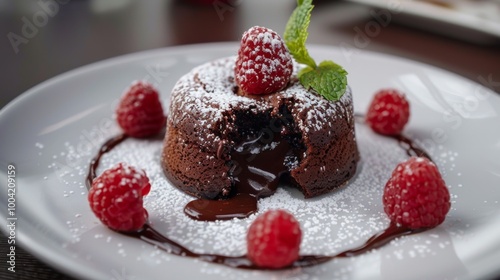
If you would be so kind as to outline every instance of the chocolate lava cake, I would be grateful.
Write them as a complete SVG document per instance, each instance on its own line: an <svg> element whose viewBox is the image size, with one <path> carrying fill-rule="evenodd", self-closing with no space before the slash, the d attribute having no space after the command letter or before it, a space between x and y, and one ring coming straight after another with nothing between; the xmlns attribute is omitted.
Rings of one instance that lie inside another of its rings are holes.
<svg viewBox="0 0 500 280"><path fill-rule="evenodd" d="M297 187L308 198L324 194L346 183L355 173L359 157L355 136L352 94L349 87L339 101L330 101L305 89L298 81L294 73L286 88L279 92L266 95L244 95L239 91L234 79L235 56L217 60L197 67L181 78L173 88L161 161L166 177L177 187L187 193L200 198L215 199L227 198L243 191L258 196L266 196L272 194L280 181Z"/></svg>

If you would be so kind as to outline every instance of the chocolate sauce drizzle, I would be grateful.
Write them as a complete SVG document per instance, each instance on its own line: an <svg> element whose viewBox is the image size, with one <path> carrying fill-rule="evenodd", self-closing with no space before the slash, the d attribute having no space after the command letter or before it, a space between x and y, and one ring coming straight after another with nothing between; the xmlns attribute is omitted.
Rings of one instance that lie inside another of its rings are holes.
<svg viewBox="0 0 500 280"><path fill-rule="evenodd" d="M287 174L289 169L287 165L292 158L296 158L295 151L288 142L281 139L280 133L274 133L273 139L267 139L261 134L254 138L244 142L236 147L231 154L231 166L229 174L233 180L235 190L230 198L221 200L196 199L188 203L184 209L184 213L189 217L195 220L204 221L229 220L235 218L246 218L257 211L257 199L269 196L275 193L279 184L288 178Z"/></svg>
<svg viewBox="0 0 500 280"><path fill-rule="evenodd" d="M245 255L241 256L227 256L215 254L199 254L192 251L180 244L163 235L147 224L139 231L135 232L121 232L122 234L142 240L163 250L171 254L187 257L197 258L204 261L228 266L236 268L257 268Z"/></svg>
<svg viewBox="0 0 500 280"><path fill-rule="evenodd" d="M96 171L99 165L101 157L106 153L110 151L116 146L128 138L128 136L127 135L123 133L116 136L106 141L101 147L98 152L90 162L88 172L86 179L86 186L89 191L92 186L93 179L96 178Z"/></svg>
<svg viewBox="0 0 500 280"><path fill-rule="evenodd" d="M171 254L186 257L198 258L203 261L223 265L234 268L247 269L262 269L251 262L247 255L235 256L228 256L216 254L202 254L196 253L163 235L147 224L138 232L122 232L122 234L139 239L157 247ZM324 263L333 259L338 258L353 257L378 248L401 236L413 234L424 230L414 230L398 226L392 222L388 228L374 235L366 242L359 247L341 252L335 255L303 255L297 260L289 266L282 269L308 267Z"/></svg>
<svg viewBox="0 0 500 280"><path fill-rule="evenodd" d="M184 208L184 213L189 217L195 220L204 221L229 220L235 218L244 218L249 216L257 211L257 197L247 193L239 193L229 199L219 200L196 199L189 202Z"/></svg>
<svg viewBox="0 0 500 280"><path fill-rule="evenodd" d="M395 135L387 136L397 140L402 148L406 150L408 156L426 157L427 158L432 161L432 159L429 154L415 144L412 140L401 134L397 134L399 135Z"/></svg>
<svg viewBox="0 0 500 280"><path fill-rule="evenodd" d="M433 161L429 154L421 148L415 143L414 144L413 140L401 134L396 134L398 135L382 135L397 140L399 144L406 152L408 156L426 157L427 158L432 161ZM365 116L361 114L357 113L355 113L355 120L356 122L361 124L365 124Z"/></svg>
<svg viewBox="0 0 500 280"><path fill-rule="evenodd" d="M244 190L227 200L209 200L197 199L189 202L184 211L189 216L197 220L211 221L246 217L257 211L257 197L271 195L275 189L274 183L276 178L272 178L272 188L265 190L260 189ZM229 256L214 254L200 254L194 252L177 242L170 239L153 228L149 224L145 224L143 228L136 232L117 232L128 236L133 237L155 246L173 255L195 258L207 262L224 265L232 268L251 269L263 269L253 264L246 255L238 256ZM297 261L283 269L314 266L338 258L353 257L378 248L399 237L424 231L426 229L411 229L391 223L388 228L375 234L360 246L332 255L301 255ZM116 146L128 138L124 133L110 139L103 144L95 157L91 160L86 179L86 187L90 189L102 156L110 151ZM428 154L410 139L402 135L387 136L396 139L409 156L423 156L432 160ZM356 122L364 123L364 116L356 114ZM265 195L259 195L260 191L265 191Z"/></svg>

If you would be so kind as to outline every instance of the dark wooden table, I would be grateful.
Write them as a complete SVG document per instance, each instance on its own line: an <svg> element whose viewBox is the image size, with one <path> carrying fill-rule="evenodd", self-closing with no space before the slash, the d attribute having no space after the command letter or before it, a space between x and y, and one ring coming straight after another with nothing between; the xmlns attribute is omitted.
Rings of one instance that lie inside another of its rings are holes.
<svg viewBox="0 0 500 280"><path fill-rule="evenodd" d="M56 5L40 5L51 1L0 0L0 108L33 86L59 74L86 64L108 58L138 51L177 45L219 41L238 41L245 30L254 25L266 26L282 34L289 15L295 6L295 0L259 0L247 1L237 0L229 1L229 6L215 0L206 5L194 5L181 1L152 0L144 1L122 0L91 1L75 0L57 0ZM365 28L376 26L375 9L343 1L319 1L313 15L308 43L312 43L369 50L392 54L433 65L456 73L500 92L500 41L485 46L428 32L399 24L395 16L390 18L387 23L369 31ZM0 245L0 279L73 279L50 267L21 249L17 249L17 271L15 275L5 270L7 240L2 234Z"/></svg>

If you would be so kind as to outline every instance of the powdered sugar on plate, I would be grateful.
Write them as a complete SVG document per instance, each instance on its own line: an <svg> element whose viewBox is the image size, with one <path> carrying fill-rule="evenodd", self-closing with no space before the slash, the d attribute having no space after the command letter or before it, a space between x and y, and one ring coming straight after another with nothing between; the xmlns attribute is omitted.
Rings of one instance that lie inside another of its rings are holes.
<svg viewBox="0 0 500 280"><path fill-rule="evenodd" d="M363 244L370 237L388 226L389 220L383 211L382 198L383 188L395 166L409 157L394 139L375 134L367 125L356 123L356 136L361 158L357 173L345 187L313 199L304 199L300 191L284 185L273 195L259 200L259 212L247 218L212 222L201 222L192 220L183 213L183 207L194 198L179 190L165 178L160 163L162 139L128 139L103 156L97 174L121 162L143 169L149 177L152 184L151 192L144 198L150 224L161 233L178 242L197 253L213 253L227 255L241 255L246 253L246 231L257 215L269 209L280 208L288 210L297 218L303 231L303 240L301 246L301 254L327 254L332 255ZM68 221L67 226L73 237L72 243L63 246L74 246L89 235L85 232L98 231L94 236L97 242L116 243L117 255L122 258L132 258L130 244L119 242L120 234L109 231L94 216L89 208L87 212L78 213L74 220ZM84 187L84 179L90 159L98 150L96 146L83 154L79 154L77 162L71 169L58 171L68 190L64 192L64 196L78 195L81 199L86 201L86 191ZM408 259L435 255L429 240L418 236L410 236L401 241L393 241L397 249L385 257L394 260ZM145 243L141 246L145 253L141 254L141 262L163 263L178 258ZM193 260L204 274L233 275L231 269L207 264L197 260ZM434 159L439 166L455 158L458 154L441 149ZM72 158L76 158L79 145L66 142L64 154ZM396 245L402 242L416 243L415 249L410 252L399 252ZM323 272L321 266L306 270L309 276ZM311 279L296 272L282 272L289 273L298 279ZM366 259L353 265L371 261L371 253L358 257ZM335 271L340 276L356 268L347 266L345 271ZM103 138L111 138L117 129L113 127ZM61 166L55 163L48 168L57 169ZM448 249L449 245L443 244L443 250ZM449 169L441 171L449 172L454 170Z"/></svg>
<svg viewBox="0 0 500 280"><path fill-rule="evenodd" d="M363 125L358 125L356 133L361 155L360 171L346 187L314 199L304 199L299 191L285 186L280 188L273 196L259 200L259 214L271 208L283 208L293 213L302 225L303 239L301 254L334 254L364 242L374 233L386 227L389 221L383 212L382 199L382 190L391 173L394 166L407 158L405 151L397 146L397 142L375 134ZM202 222L192 220L183 213L183 207L194 198L180 191L166 180L160 165L160 157L162 146L161 140L146 140L128 139L102 158L98 174L120 162L126 162L130 165L144 169L153 184L150 194L145 197L145 207L148 211L151 224L161 232L198 253L213 253L231 255L240 255L246 253L246 230L257 214L245 219L236 219L228 221Z"/></svg>

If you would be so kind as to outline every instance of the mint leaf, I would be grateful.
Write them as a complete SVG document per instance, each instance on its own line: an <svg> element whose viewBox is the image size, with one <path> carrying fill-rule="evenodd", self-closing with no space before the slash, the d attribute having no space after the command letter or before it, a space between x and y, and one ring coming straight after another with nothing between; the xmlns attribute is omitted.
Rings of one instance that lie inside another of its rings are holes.
<svg viewBox="0 0 500 280"><path fill-rule="evenodd" d="M310 22L311 12L314 7L312 4L312 0L298 0L298 5L290 17L285 30L284 39L287 47L294 58L297 62L315 68L316 64L313 58L309 54L305 44L308 36L307 30Z"/></svg>
<svg viewBox="0 0 500 280"><path fill-rule="evenodd" d="M323 61L317 66L315 61L310 55L306 47L306 42L308 35L307 30L309 26L312 10L314 7L311 0L297 0L298 6L293 12L287 24L284 35L285 44L296 61L307 66L299 72L298 77L302 85L309 90L311 88L326 99L332 101L339 100L345 92L347 85L347 72L339 65L331 61Z"/></svg>
<svg viewBox="0 0 500 280"><path fill-rule="evenodd" d="M298 75L301 84L307 89L311 88L326 99L332 101L339 100L345 92L347 85L347 72L339 65L331 61L322 61L319 66L314 68L309 66L301 70Z"/></svg>

